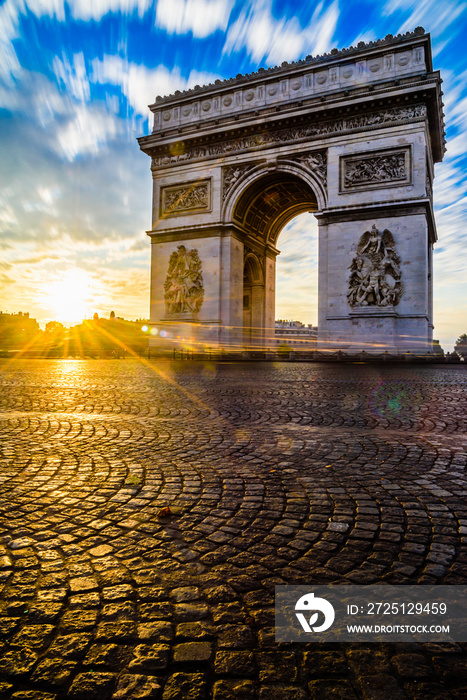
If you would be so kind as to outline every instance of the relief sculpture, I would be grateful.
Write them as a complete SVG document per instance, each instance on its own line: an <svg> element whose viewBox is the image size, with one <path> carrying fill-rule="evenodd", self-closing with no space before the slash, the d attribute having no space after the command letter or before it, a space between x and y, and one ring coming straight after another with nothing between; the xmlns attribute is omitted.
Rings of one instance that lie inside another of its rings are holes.
<svg viewBox="0 0 467 700"><path fill-rule="evenodd" d="M203 146L187 146L181 154L173 154L168 151L154 154L152 158L152 169L195 159L200 159L243 151L258 150L273 145L324 136L337 134L375 126L380 126L425 118L427 114L426 105L414 105L403 107L394 107L381 111L333 120L315 121L309 124L279 129L269 132L239 136L238 138L220 141Z"/></svg>
<svg viewBox="0 0 467 700"><path fill-rule="evenodd" d="M348 188L373 183L379 183L389 181L397 182L408 178L406 159L406 151L402 152L361 158L349 159L345 159L344 182L344 187Z"/></svg>
<svg viewBox="0 0 467 700"><path fill-rule="evenodd" d="M204 299L204 290L201 263L196 249L188 250L181 244L170 256L168 270L164 286L164 296L167 315L190 314L195 314L199 312Z"/></svg>
<svg viewBox="0 0 467 700"><path fill-rule="evenodd" d="M301 162L311 171L316 173L325 187L327 183L327 151L316 151L303 156L298 160Z"/></svg>
<svg viewBox="0 0 467 700"><path fill-rule="evenodd" d="M350 265L349 290L347 296L350 307L390 307L398 304L403 290L401 280L400 259L395 250L395 243L392 233L386 229L381 233L374 224L370 231L366 231L360 238L357 249L357 254Z"/></svg>
<svg viewBox="0 0 467 700"><path fill-rule="evenodd" d="M196 210L209 209L209 183L204 182L199 184L192 184L182 187L173 187L163 188L161 192L162 200L161 213L166 216L173 215L182 212L190 212Z"/></svg>
<svg viewBox="0 0 467 700"><path fill-rule="evenodd" d="M223 168L223 199L225 199L232 188L248 170L255 166L255 162L251 164L237 164Z"/></svg>

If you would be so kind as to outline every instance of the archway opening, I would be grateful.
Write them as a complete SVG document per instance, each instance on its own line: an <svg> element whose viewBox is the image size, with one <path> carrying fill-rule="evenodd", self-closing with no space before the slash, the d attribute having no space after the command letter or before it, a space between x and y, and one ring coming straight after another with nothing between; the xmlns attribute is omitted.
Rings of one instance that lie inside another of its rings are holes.
<svg viewBox="0 0 467 700"><path fill-rule="evenodd" d="M298 310L292 303L293 293L287 286L298 287L300 299L304 300L308 291L311 298L308 304L304 301L306 325L314 323L316 329L317 308L312 311L313 301L318 296L309 279L318 279L312 268L317 266L316 233L317 226L311 213L317 211L318 205L315 193L306 181L294 173L275 171L253 181L244 191L236 203L233 213L233 221L242 234L244 250L243 283L243 346L249 349L264 347L273 349L277 347L275 328L276 312L276 258L279 253L277 246L279 234L286 249L285 261L281 268L280 286L282 299L281 303L286 317L295 316ZM303 276L307 262L311 268ZM300 252L300 245L307 247Z"/></svg>
<svg viewBox="0 0 467 700"><path fill-rule="evenodd" d="M318 317L318 226L316 218L312 214L304 213L297 216L285 226L280 234L278 244L281 253L277 256L276 271L275 342L277 348L289 348L295 350L311 350L316 349Z"/></svg>

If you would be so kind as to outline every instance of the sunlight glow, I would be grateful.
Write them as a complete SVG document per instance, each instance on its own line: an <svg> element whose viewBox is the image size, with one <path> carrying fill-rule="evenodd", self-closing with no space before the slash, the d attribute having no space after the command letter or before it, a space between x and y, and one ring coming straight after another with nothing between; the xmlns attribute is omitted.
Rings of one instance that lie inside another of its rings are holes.
<svg viewBox="0 0 467 700"><path fill-rule="evenodd" d="M90 287L91 281L89 275L82 270L77 269L67 271L66 276L51 283L48 287L47 301L55 319L66 325L70 325L80 323L86 315L91 315L90 298Z"/></svg>

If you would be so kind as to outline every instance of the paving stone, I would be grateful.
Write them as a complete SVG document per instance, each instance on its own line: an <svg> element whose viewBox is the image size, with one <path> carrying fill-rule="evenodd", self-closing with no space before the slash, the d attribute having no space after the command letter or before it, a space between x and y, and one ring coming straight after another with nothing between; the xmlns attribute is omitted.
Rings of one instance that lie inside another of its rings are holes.
<svg viewBox="0 0 467 700"><path fill-rule="evenodd" d="M137 672L139 671L143 673L148 672L152 672L166 668L169 660L170 646L165 644L144 645L140 644L135 647L133 651L133 657L128 666L129 669Z"/></svg>
<svg viewBox="0 0 467 700"><path fill-rule="evenodd" d="M130 647L113 644L94 644L89 649L83 661L83 666L102 667L106 667L113 670L121 670L127 660L131 655L131 651Z"/></svg>
<svg viewBox="0 0 467 700"><path fill-rule="evenodd" d="M222 648L243 649L253 646L254 640L250 627L243 625L225 625L217 627L217 633L219 641L219 646Z"/></svg>
<svg viewBox="0 0 467 700"><path fill-rule="evenodd" d="M82 634L61 635L56 637L49 649L49 654L60 656L67 658L79 658L83 656L88 645L92 638L92 633L80 633Z"/></svg>
<svg viewBox="0 0 467 700"><path fill-rule="evenodd" d="M228 680L224 679L215 682L213 686L213 700L256 700L256 686L252 681L244 680Z"/></svg>
<svg viewBox="0 0 467 700"><path fill-rule="evenodd" d="M137 634L139 639L146 642L152 641L161 643L166 642L171 642L174 638L173 625L168 622L148 622L137 626Z"/></svg>
<svg viewBox="0 0 467 700"><path fill-rule="evenodd" d="M266 683L276 681L282 682L287 681L294 682L298 676L297 660L294 653L288 652L261 652L256 654L256 659L259 669L259 681Z"/></svg>
<svg viewBox="0 0 467 700"><path fill-rule="evenodd" d="M105 641L130 641L136 637L136 624L133 622L100 622L97 627L96 634L96 640Z"/></svg>
<svg viewBox="0 0 467 700"><path fill-rule="evenodd" d="M206 662L210 660L212 653L212 644L208 642L185 642L187 643L178 644L173 647L173 657L174 661L179 663L188 662Z"/></svg>
<svg viewBox="0 0 467 700"><path fill-rule="evenodd" d="M84 672L77 675L74 680L68 693L67 697L74 698L78 700L106 700L111 697L113 688L115 684L116 678L114 674L104 673Z"/></svg>
<svg viewBox="0 0 467 700"><path fill-rule="evenodd" d="M26 674L31 670L39 656L26 646L25 648L12 649L4 652L0 660L0 673L3 673L9 676L20 676Z"/></svg>
<svg viewBox="0 0 467 700"><path fill-rule="evenodd" d="M132 700L157 698L161 689L161 685L156 678L138 674L132 675L128 674L124 674L119 677L117 689L112 696L112 700Z"/></svg>
<svg viewBox="0 0 467 700"><path fill-rule="evenodd" d="M256 672L256 666L254 654L252 652L240 651L218 651L215 656L214 665L214 669L217 674L229 674L235 676L253 676Z"/></svg>
<svg viewBox="0 0 467 700"><path fill-rule="evenodd" d="M76 632L80 632L94 628L97 621L97 612L90 610L70 610L61 618L60 625L64 630Z"/></svg>
<svg viewBox="0 0 467 700"><path fill-rule="evenodd" d="M77 665L76 662L57 657L48 657L39 662L31 678L32 682L56 686L63 686L69 681Z"/></svg>
<svg viewBox="0 0 467 700"><path fill-rule="evenodd" d="M168 678L163 691L162 700L205 700L206 694L206 679L204 674L200 673L175 673Z"/></svg>

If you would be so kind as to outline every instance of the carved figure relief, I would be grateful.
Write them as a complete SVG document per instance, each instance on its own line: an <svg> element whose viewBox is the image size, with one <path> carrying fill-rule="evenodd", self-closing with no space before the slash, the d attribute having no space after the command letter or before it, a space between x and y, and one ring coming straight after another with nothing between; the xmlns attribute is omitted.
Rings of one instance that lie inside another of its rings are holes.
<svg viewBox="0 0 467 700"><path fill-rule="evenodd" d="M401 150L378 154L360 155L356 157L345 156L341 160L341 186L343 190L386 184L402 184L410 182L410 152L408 148Z"/></svg>
<svg viewBox="0 0 467 700"><path fill-rule="evenodd" d="M392 233L386 229L381 233L373 223L371 230L364 233L360 238L357 249L357 253L350 266L348 301L351 307L391 307L399 303L403 290L401 280L400 259L395 250L395 243Z"/></svg>
<svg viewBox="0 0 467 700"><path fill-rule="evenodd" d="M377 126L425 118L427 114L426 105L413 105L405 107L396 107L381 111L329 121L317 121L307 125L286 128L275 131L249 135L225 141L219 141L203 146L186 147L182 154L160 153L152 157L152 169L195 159L204 158L237 152L254 150L282 143L295 142L301 139L305 139L338 133L353 131L371 126Z"/></svg>
<svg viewBox="0 0 467 700"><path fill-rule="evenodd" d="M210 180L201 182L189 183L183 186L165 187L161 189L161 215L166 216L177 215L181 213L191 213L197 210L203 211L210 208Z"/></svg>
<svg viewBox="0 0 467 700"><path fill-rule="evenodd" d="M242 164L230 166L223 168L223 190L222 188L223 196L224 201L228 194L231 189L246 172L257 164L252 163L247 164Z"/></svg>
<svg viewBox="0 0 467 700"><path fill-rule="evenodd" d="M309 153L295 160L301 163L309 170L315 173L324 185L325 187L327 184L327 153L324 149L323 151L317 151Z"/></svg>
<svg viewBox="0 0 467 700"><path fill-rule="evenodd" d="M204 290L201 264L197 249L188 250L184 245L179 245L177 250L170 255L168 270L164 286L164 296L167 315L192 314L198 314L204 299Z"/></svg>

